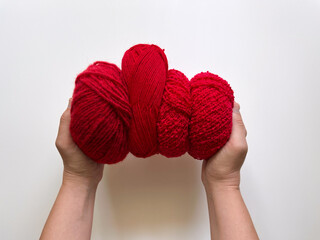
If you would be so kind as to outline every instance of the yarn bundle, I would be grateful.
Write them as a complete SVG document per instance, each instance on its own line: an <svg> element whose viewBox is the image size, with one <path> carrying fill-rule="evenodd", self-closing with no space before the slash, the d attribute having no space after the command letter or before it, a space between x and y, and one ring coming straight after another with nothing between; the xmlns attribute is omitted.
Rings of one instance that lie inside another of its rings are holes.
<svg viewBox="0 0 320 240"><path fill-rule="evenodd" d="M126 51L122 59L121 71L115 64L99 61L92 64L75 78L75 86L72 97L70 131L73 140L84 153L93 160L99 163L112 164L122 161L130 152L137 157L145 158L159 153L167 157L178 157L187 152L196 159L208 159L218 151L229 139L232 127L232 111L234 99L233 91L227 81L216 75L209 72L203 72L196 75L190 80L180 71L173 69L168 70L168 62L164 50L153 44L138 44Z"/></svg>

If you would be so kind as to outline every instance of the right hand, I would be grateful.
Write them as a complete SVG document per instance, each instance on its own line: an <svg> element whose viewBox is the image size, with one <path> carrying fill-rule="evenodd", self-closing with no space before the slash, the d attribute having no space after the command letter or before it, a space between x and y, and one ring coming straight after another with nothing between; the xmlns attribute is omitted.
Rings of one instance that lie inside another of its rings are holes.
<svg viewBox="0 0 320 240"><path fill-rule="evenodd" d="M102 178L104 165L95 162L85 155L72 139L69 128L70 127L71 115L70 111L72 99L71 97L67 108L62 115L60 119L60 123L58 133L55 144L63 160L64 168L63 176L64 182L72 182L78 184L83 184L96 187Z"/></svg>
<svg viewBox="0 0 320 240"><path fill-rule="evenodd" d="M234 101L234 106L232 116L233 125L232 128L232 132L228 141L218 152L209 159L203 161L201 178L203 183L206 188L218 187L223 186L239 188L240 182L240 170L244 162L248 149L247 141L246 140L247 132L240 113L240 105Z"/></svg>

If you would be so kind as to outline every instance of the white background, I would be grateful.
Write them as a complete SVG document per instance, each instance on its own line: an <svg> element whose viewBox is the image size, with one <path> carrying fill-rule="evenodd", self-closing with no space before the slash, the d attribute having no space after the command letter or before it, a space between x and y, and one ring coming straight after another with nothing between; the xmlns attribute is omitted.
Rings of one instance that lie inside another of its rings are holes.
<svg viewBox="0 0 320 240"><path fill-rule="evenodd" d="M0 0L0 162L0 238L4 240L38 238L60 186L62 174L62 162L54 144L60 116L66 107L73 90L75 76L95 60L104 60L120 65L124 51L136 43L155 43L165 50L169 63L169 68L175 68L185 73L191 79L197 72L208 71L218 74L229 82L235 92L235 99L241 104L241 110L248 132L249 151L242 172L241 190L261 239L284 240L319 239L320 233L320 126L320 96L320 4L319 0L290 1L279 0L247 1L184 1L172 0L150 1L18 1ZM105 166L105 173L97 192L92 239L140 239L161 239L208 240L210 235L206 199L200 179L201 162L186 156L172 160L157 156L146 159L137 159L129 155L123 162L114 166Z"/></svg>

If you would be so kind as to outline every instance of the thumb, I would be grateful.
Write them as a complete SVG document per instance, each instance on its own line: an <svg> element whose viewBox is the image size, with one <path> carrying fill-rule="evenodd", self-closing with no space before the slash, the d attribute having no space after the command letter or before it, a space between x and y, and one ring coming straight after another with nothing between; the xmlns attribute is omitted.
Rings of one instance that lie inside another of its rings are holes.
<svg viewBox="0 0 320 240"><path fill-rule="evenodd" d="M239 139L240 138L246 138L247 134L247 131L244 124L240 111L240 105L236 102L234 102L232 117L233 124L232 125L232 132L230 137Z"/></svg>
<svg viewBox="0 0 320 240"><path fill-rule="evenodd" d="M73 140L71 136L69 128L71 119L71 115L70 111L72 100L72 98L69 99L69 100L67 109L64 111L60 118L60 123L57 138L57 143L61 143L58 145L69 146L71 145L69 144L73 144Z"/></svg>

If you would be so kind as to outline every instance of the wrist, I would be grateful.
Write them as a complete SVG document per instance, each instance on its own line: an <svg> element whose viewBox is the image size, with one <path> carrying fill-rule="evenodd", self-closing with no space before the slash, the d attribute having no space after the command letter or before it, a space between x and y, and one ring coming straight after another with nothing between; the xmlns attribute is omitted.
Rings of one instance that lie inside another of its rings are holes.
<svg viewBox="0 0 320 240"><path fill-rule="evenodd" d="M205 187L206 196L208 201L211 202L211 201L216 202L219 198L220 200L222 199L226 200L234 197L235 196L241 196L241 194L239 186L232 186L221 184L212 184L212 185Z"/></svg>
<svg viewBox="0 0 320 240"><path fill-rule="evenodd" d="M63 180L62 185L67 186L69 186L73 188L80 188L88 190L96 190L99 183L100 182L93 178L90 178L74 174L64 170L63 173Z"/></svg>
<svg viewBox="0 0 320 240"><path fill-rule="evenodd" d="M239 190L240 182L240 171L237 171L230 174L228 176L218 177L209 176L211 177L202 176L202 182L205 188L206 192L226 191L235 190Z"/></svg>
<svg viewBox="0 0 320 240"><path fill-rule="evenodd" d="M205 189L206 193L213 194L224 192L236 191L240 191L240 189L239 185L231 185L218 183L214 183L212 184L203 186L205 187Z"/></svg>

